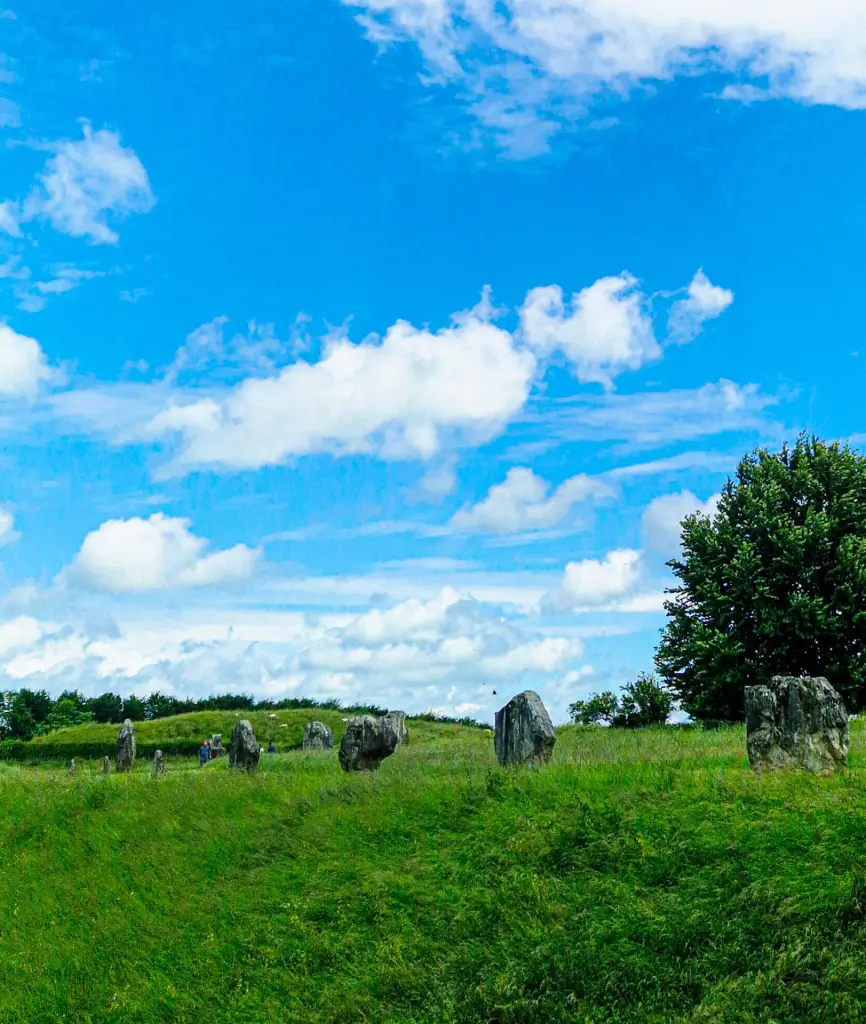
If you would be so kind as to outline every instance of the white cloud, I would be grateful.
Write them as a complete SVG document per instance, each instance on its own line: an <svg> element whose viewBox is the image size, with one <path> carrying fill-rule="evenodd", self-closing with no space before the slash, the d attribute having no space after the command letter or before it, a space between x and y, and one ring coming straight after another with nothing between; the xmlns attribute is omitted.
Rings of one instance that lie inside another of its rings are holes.
<svg viewBox="0 0 866 1024"><path fill-rule="evenodd" d="M87 694L108 690L142 695L155 690L197 696L220 691L247 692L259 697L278 697L293 693L317 698L338 697L344 701L363 700L417 712L436 705L446 714L477 712L487 718L506 698L491 692L506 685L516 691L528 685L543 692L547 681L580 669L583 643L573 635L544 635L522 623L503 620L498 610L446 589L425 602L413 599L384 610L386 629L371 628L370 613L313 616L308 614L198 606L190 601L170 616L162 605L145 610L126 601L116 604L119 615L109 628L95 628L76 618L53 621L24 616L0 624L0 690L12 685L45 686L53 694L72 686ZM549 710L556 715L565 711L557 705Z"/></svg>
<svg viewBox="0 0 866 1024"><path fill-rule="evenodd" d="M602 560L590 559L568 563L559 589L548 595L548 601L553 607L564 610L602 606L627 594L639 581L641 570L641 555L639 551L628 549L618 549L608 553Z"/></svg>
<svg viewBox="0 0 866 1024"><path fill-rule="evenodd" d="M68 574L70 580L95 588L117 593L212 585L247 579L252 573L260 552L241 544L212 554L205 554L207 542L189 531L189 521L157 513L146 519L138 518L109 520L87 536Z"/></svg>
<svg viewBox="0 0 866 1024"><path fill-rule="evenodd" d="M17 204L9 200L4 200L0 205L0 231L14 237L21 237L21 231L19 223L20 217L20 210Z"/></svg>
<svg viewBox="0 0 866 1024"><path fill-rule="evenodd" d="M686 516L699 512L705 515L714 515L721 495L716 493L704 502L700 501L691 491L685 490L680 492L656 497L644 510L641 523L643 536L648 547L672 556L678 551L681 539L681 523Z"/></svg>
<svg viewBox="0 0 866 1024"><path fill-rule="evenodd" d="M762 431L768 428L764 410L779 403L779 398L763 394L757 384L740 385L727 379L693 389L635 393L630 395L580 396L569 402L559 402L537 415L536 420L548 440L590 440L595 442L620 440L636 447L647 447L694 439L727 432Z"/></svg>
<svg viewBox="0 0 866 1024"><path fill-rule="evenodd" d="M445 587L439 594L427 601L414 598L398 603L387 609L373 609L358 616L340 632L345 637L372 647L409 638L435 639L445 622L448 609L464 599L459 592L450 587Z"/></svg>
<svg viewBox="0 0 866 1024"><path fill-rule="evenodd" d="M475 311L456 317L453 325L434 334L398 320L379 343L367 340L356 345L342 338L331 340L318 363L293 362L275 376L248 379L221 397L204 399L191 405L169 407L152 420L146 432L153 437L180 431L183 440L175 464L181 467L212 464L238 469L278 464L293 456L324 451L338 454L370 452L385 458L431 458L439 452L446 437L456 436L477 441L494 435L524 406L536 367L533 355L516 347L510 334L486 321Z"/></svg>
<svg viewBox="0 0 866 1024"><path fill-rule="evenodd" d="M5 323L0 323L0 396L13 397L34 398L40 383L49 381L54 376L41 347L35 339L17 333Z"/></svg>
<svg viewBox="0 0 866 1024"><path fill-rule="evenodd" d="M677 455L641 463L618 467L608 472L607 476L616 479L624 479L673 473L691 469L696 469L714 473L729 473L736 467L741 453L726 454L708 451L686 451Z"/></svg>
<svg viewBox="0 0 866 1024"><path fill-rule="evenodd" d="M590 498L601 499L613 497L616 493L610 485L599 479L583 474L577 475L565 481L550 494L550 484L525 467L516 467L509 470L504 482L491 487L486 497L476 505L462 509L451 519L451 527L458 531L508 534L531 530L543 530L562 522L571 511L574 505Z"/></svg>
<svg viewBox="0 0 866 1024"><path fill-rule="evenodd" d="M107 130L94 131L86 122L83 126L83 138L79 140L66 140L53 144L54 154L46 163L38 183L24 201L21 220L29 220L39 217L47 219L57 231L76 237L87 237L94 243L117 243L118 236L108 223L107 214L120 218L132 213L146 213L155 203L146 171L134 151L122 145L118 133Z"/></svg>
<svg viewBox="0 0 866 1024"><path fill-rule="evenodd" d="M7 509L0 506L0 547L5 546L19 539L20 535L15 529L14 524L14 515Z"/></svg>
<svg viewBox="0 0 866 1024"><path fill-rule="evenodd" d="M676 301L671 308L668 321L668 340L679 344L688 343L696 337L707 320L716 318L730 306L734 298L733 292L712 284L703 272L699 270L688 287L687 297Z"/></svg>
<svg viewBox="0 0 866 1024"><path fill-rule="evenodd" d="M596 382L610 387L615 376L628 369L637 369L646 362L660 357L661 351L654 335L652 321L645 309L645 298L638 289L636 279L625 273L615 277L602 278L572 297L569 308L564 300L562 289L556 285L531 289L520 311L521 330L527 343L541 355L546 356L558 350L564 353L578 379L583 382Z"/></svg>
<svg viewBox="0 0 866 1024"><path fill-rule="evenodd" d="M417 487L416 496L421 499L432 502L440 501L454 491L457 485L456 458L451 457L444 460L438 465L432 467L424 474Z"/></svg>
<svg viewBox="0 0 866 1024"><path fill-rule="evenodd" d="M428 82L456 85L477 120L509 154L520 157L547 150L552 133L579 120L599 95L624 95L641 84L722 71L732 83L724 94L733 99L785 97L806 103L832 104L851 109L866 108L866 9L859 0L829 0L821 4L797 0L754 0L748 4L717 0L399 0L341 0L356 11L369 37L380 45L409 41L419 48L428 67Z"/></svg>
<svg viewBox="0 0 866 1024"><path fill-rule="evenodd" d="M0 623L0 658L18 650L32 648L41 638L45 630L35 618L24 615Z"/></svg>

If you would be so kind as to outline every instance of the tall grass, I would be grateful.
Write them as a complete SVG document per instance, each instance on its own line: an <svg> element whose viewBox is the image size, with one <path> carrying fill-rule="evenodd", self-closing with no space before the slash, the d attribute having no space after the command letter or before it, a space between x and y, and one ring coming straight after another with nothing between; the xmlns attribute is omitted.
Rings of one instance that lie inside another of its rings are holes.
<svg viewBox="0 0 866 1024"><path fill-rule="evenodd" d="M857 724L849 772L826 779L790 773L757 776L747 768L742 730L626 732L571 728L561 729L553 764L534 771L502 771L493 762L491 737L476 729L417 722L411 740L373 775L343 775L333 754L265 756L257 774L231 772L223 760L199 771L189 759L173 760L166 778L152 778L145 763L129 777L5 764L0 771L0 1021L77 1022L84 1024L214 1021L430 1024L466 1022L842 1022L862 1020L866 999L866 743Z"/></svg>

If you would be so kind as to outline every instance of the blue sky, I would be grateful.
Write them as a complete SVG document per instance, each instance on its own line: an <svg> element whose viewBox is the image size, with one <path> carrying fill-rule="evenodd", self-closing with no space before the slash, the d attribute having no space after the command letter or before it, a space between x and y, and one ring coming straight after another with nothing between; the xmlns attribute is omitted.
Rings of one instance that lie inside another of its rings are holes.
<svg viewBox="0 0 866 1024"><path fill-rule="evenodd" d="M97 0L64 9L36 0L0 16L0 131L5 139L0 214L0 426L2 430L0 688L200 694L224 690L331 697L489 718L507 695L531 685L561 721L569 701L650 668L681 516L712 504L739 455L760 443L776 445L804 430L856 441L862 430L866 14L850 0L814 5L761 0L745 15L720 0L500 0L296 0L286 3L151 5L139 11Z"/></svg>

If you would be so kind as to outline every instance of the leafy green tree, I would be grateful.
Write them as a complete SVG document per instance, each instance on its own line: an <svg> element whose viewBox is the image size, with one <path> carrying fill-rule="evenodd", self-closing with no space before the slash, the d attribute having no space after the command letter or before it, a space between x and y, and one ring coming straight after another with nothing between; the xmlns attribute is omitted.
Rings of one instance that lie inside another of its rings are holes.
<svg viewBox="0 0 866 1024"><path fill-rule="evenodd" d="M654 674L641 672L635 681L625 685L617 714L612 724L631 728L666 724L674 708L674 696L666 686L660 682Z"/></svg>
<svg viewBox="0 0 866 1024"><path fill-rule="evenodd" d="M612 724L619 711L619 704L617 696L613 692L607 691L599 694L593 694L587 701L577 701L569 705L568 711L573 721L578 724L591 725L601 723Z"/></svg>
<svg viewBox="0 0 866 1024"><path fill-rule="evenodd" d="M117 723L123 721L123 702L121 696L111 693L106 693L87 700L86 708L92 715L94 720L99 723Z"/></svg>
<svg viewBox="0 0 866 1024"><path fill-rule="evenodd" d="M92 716L89 712L81 709L75 700L69 697L62 697L55 702L49 715L46 723L49 730L54 730L84 723L90 721Z"/></svg>
<svg viewBox="0 0 866 1024"><path fill-rule="evenodd" d="M766 682L774 674L825 675L854 712L866 705L866 459L847 446L803 436L777 453L758 448L741 460L734 479L726 483L714 518L699 514L685 518L682 531L682 557L668 563L678 581L665 605L669 617L656 656L657 669L692 717L739 720L744 716L744 686Z"/></svg>
<svg viewBox="0 0 866 1024"><path fill-rule="evenodd" d="M575 723L589 725L604 723L619 728L636 728L651 725L662 725L666 723L674 707L674 696L653 674L640 673L635 681L623 686L621 698L609 691L592 695L587 701L576 701L569 706L569 714Z"/></svg>
<svg viewBox="0 0 866 1024"><path fill-rule="evenodd" d="M46 722L53 705L52 697L44 690L34 691L25 688L17 692L17 696L26 706L36 726Z"/></svg>
<svg viewBox="0 0 866 1024"><path fill-rule="evenodd" d="M21 693L4 694L3 713L4 735L12 739L29 740L36 734L37 724L30 708Z"/></svg>
<svg viewBox="0 0 866 1024"><path fill-rule="evenodd" d="M128 718L132 721L143 721L146 717L146 709L145 702L133 694L123 700L123 715L124 719Z"/></svg>

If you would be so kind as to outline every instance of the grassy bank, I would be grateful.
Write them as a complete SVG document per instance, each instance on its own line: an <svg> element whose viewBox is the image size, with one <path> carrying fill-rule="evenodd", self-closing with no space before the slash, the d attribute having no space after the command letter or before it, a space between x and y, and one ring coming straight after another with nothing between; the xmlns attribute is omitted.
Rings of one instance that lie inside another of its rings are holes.
<svg viewBox="0 0 866 1024"><path fill-rule="evenodd" d="M135 723L137 747L142 757L152 757L155 750L160 749L169 756L194 756L204 739L221 732L225 746L236 722L243 717L251 721L258 741L266 746L271 740L282 750L301 746L304 725L314 719L326 723L337 736L342 737L344 712L320 709L277 711L273 720L267 712L205 711ZM87 723L53 732L26 742L0 744L0 759L10 760L67 762L72 758L101 760L103 756L114 757L120 725Z"/></svg>
<svg viewBox="0 0 866 1024"><path fill-rule="evenodd" d="M283 755L267 759L255 776L232 773L222 761L201 772L182 760L161 780L143 772L106 778L6 764L0 771L0 1021L173 1022L357 1022L740 1022L857 1021L866 1007L866 743L856 724L850 772L828 779L791 774L757 777L746 767L743 732L561 730L553 765L537 771L501 772L493 763L491 738L476 729L422 724L376 776L344 776L333 756Z"/></svg>

